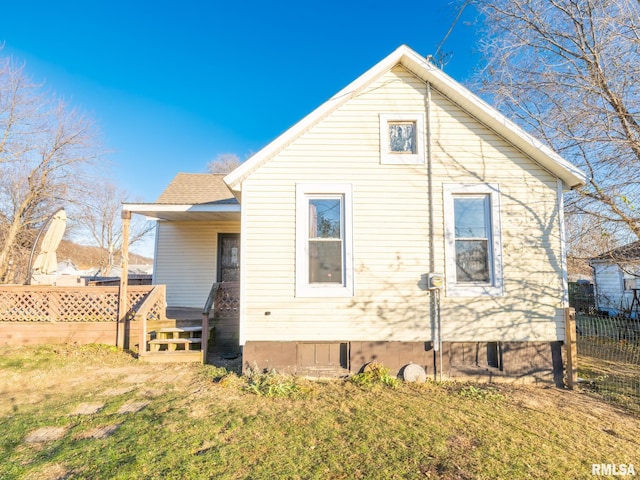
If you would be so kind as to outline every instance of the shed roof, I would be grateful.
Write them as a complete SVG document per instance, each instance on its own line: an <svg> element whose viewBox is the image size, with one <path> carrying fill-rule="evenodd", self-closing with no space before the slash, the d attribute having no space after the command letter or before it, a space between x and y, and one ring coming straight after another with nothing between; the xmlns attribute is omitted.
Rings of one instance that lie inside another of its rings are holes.
<svg viewBox="0 0 640 480"><path fill-rule="evenodd" d="M225 181L237 195L242 191L242 183L246 178L316 124L357 95L364 89L397 65L401 65L424 81L429 83L461 108L500 135L562 181L570 188L585 185L586 177L584 173L541 142L529 134L496 110L432 64L424 57L403 44L393 52L269 144L225 177Z"/></svg>
<svg viewBox="0 0 640 480"><path fill-rule="evenodd" d="M619 247L597 256L591 259L591 263L613 262L614 263L630 261L636 261L640 260L640 241L636 241L620 247Z"/></svg>

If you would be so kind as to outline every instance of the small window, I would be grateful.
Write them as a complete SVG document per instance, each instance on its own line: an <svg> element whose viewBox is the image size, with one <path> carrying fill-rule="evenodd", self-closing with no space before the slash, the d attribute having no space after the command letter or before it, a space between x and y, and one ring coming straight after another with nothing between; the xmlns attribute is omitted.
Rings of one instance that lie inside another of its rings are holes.
<svg viewBox="0 0 640 480"><path fill-rule="evenodd" d="M503 287L501 241L499 215L499 189L498 185L482 184L466 184L452 185L446 184L444 188L445 226L446 234L445 250L447 270L446 275L447 296L502 295L502 285Z"/></svg>
<svg viewBox="0 0 640 480"><path fill-rule="evenodd" d="M637 279L635 278L624 278L624 289L625 291L629 291L633 290L637 288Z"/></svg>
<svg viewBox="0 0 640 480"><path fill-rule="evenodd" d="M345 296L353 296L353 273L351 239L352 234L351 215L351 184L297 184L296 191L296 297Z"/></svg>
<svg viewBox="0 0 640 480"><path fill-rule="evenodd" d="M424 164L424 116L421 114L380 114L380 151L382 164Z"/></svg>
<svg viewBox="0 0 640 480"><path fill-rule="evenodd" d="M396 122L392 121L388 123L389 137L389 144L388 148L390 153L409 154L416 154L416 126L415 122Z"/></svg>

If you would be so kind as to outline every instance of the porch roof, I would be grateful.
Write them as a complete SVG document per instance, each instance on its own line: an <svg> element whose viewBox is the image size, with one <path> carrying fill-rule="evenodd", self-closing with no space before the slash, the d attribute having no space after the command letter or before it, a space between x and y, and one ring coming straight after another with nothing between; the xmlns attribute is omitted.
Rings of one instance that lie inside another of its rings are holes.
<svg viewBox="0 0 640 480"><path fill-rule="evenodd" d="M169 204L147 203L125 203L122 205L123 211L127 211L138 214L144 215L152 219L170 221L240 221L240 212L241 208L239 204L223 203L214 202L203 204Z"/></svg>
<svg viewBox="0 0 640 480"><path fill-rule="evenodd" d="M240 204L227 187L223 180L224 175L216 174L204 174L178 173L154 203L123 203L123 210L144 215L153 219L171 221L240 221Z"/></svg>

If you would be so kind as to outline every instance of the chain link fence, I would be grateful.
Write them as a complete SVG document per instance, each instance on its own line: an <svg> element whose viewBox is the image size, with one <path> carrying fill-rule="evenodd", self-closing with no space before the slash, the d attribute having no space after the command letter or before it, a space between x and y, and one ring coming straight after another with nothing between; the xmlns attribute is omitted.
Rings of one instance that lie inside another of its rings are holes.
<svg viewBox="0 0 640 480"><path fill-rule="evenodd" d="M634 411L640 412L640 320L621 317L613 317L598 315L587 315L579 313L576 317L578 367L579 381L583 387L596 393L607 400Z"/></svg>

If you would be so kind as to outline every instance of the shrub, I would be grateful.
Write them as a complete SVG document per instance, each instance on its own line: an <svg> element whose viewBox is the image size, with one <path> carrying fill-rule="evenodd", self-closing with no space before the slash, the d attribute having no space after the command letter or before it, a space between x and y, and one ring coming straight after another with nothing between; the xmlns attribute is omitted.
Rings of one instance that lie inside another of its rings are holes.
<svg viewBox="0 0 640 480"><path fill-rule="evenodd" d="M246 385L243 389L257 395L267 397L285 397L289 398L302 396L305 391L297 382L295 378L291 376L279 374L274 370L266 373L260 372L256 369L248 369L246 375Z"/></svg>
<svg viewBox="0 0 640 480"><path fill-rule="evenodd" d="M388 387L395 389L399 383L398 379L389 374L389 369L385 367L381 364L376 362L373 362L366 365L362 373L356 374L350 377L350 381L363 388L371 388L377 385Z"/></svg>
<svg viewBox="0 0 640 480"><path fill-rule="evenodd" d="M458 390L458 394L463 397L469 398L475 400L487 401L491 401L500 400L504 398L502 394L494 387L490 386L486 386L480 387L472 384L468 384L463 386Z"/></svg>

